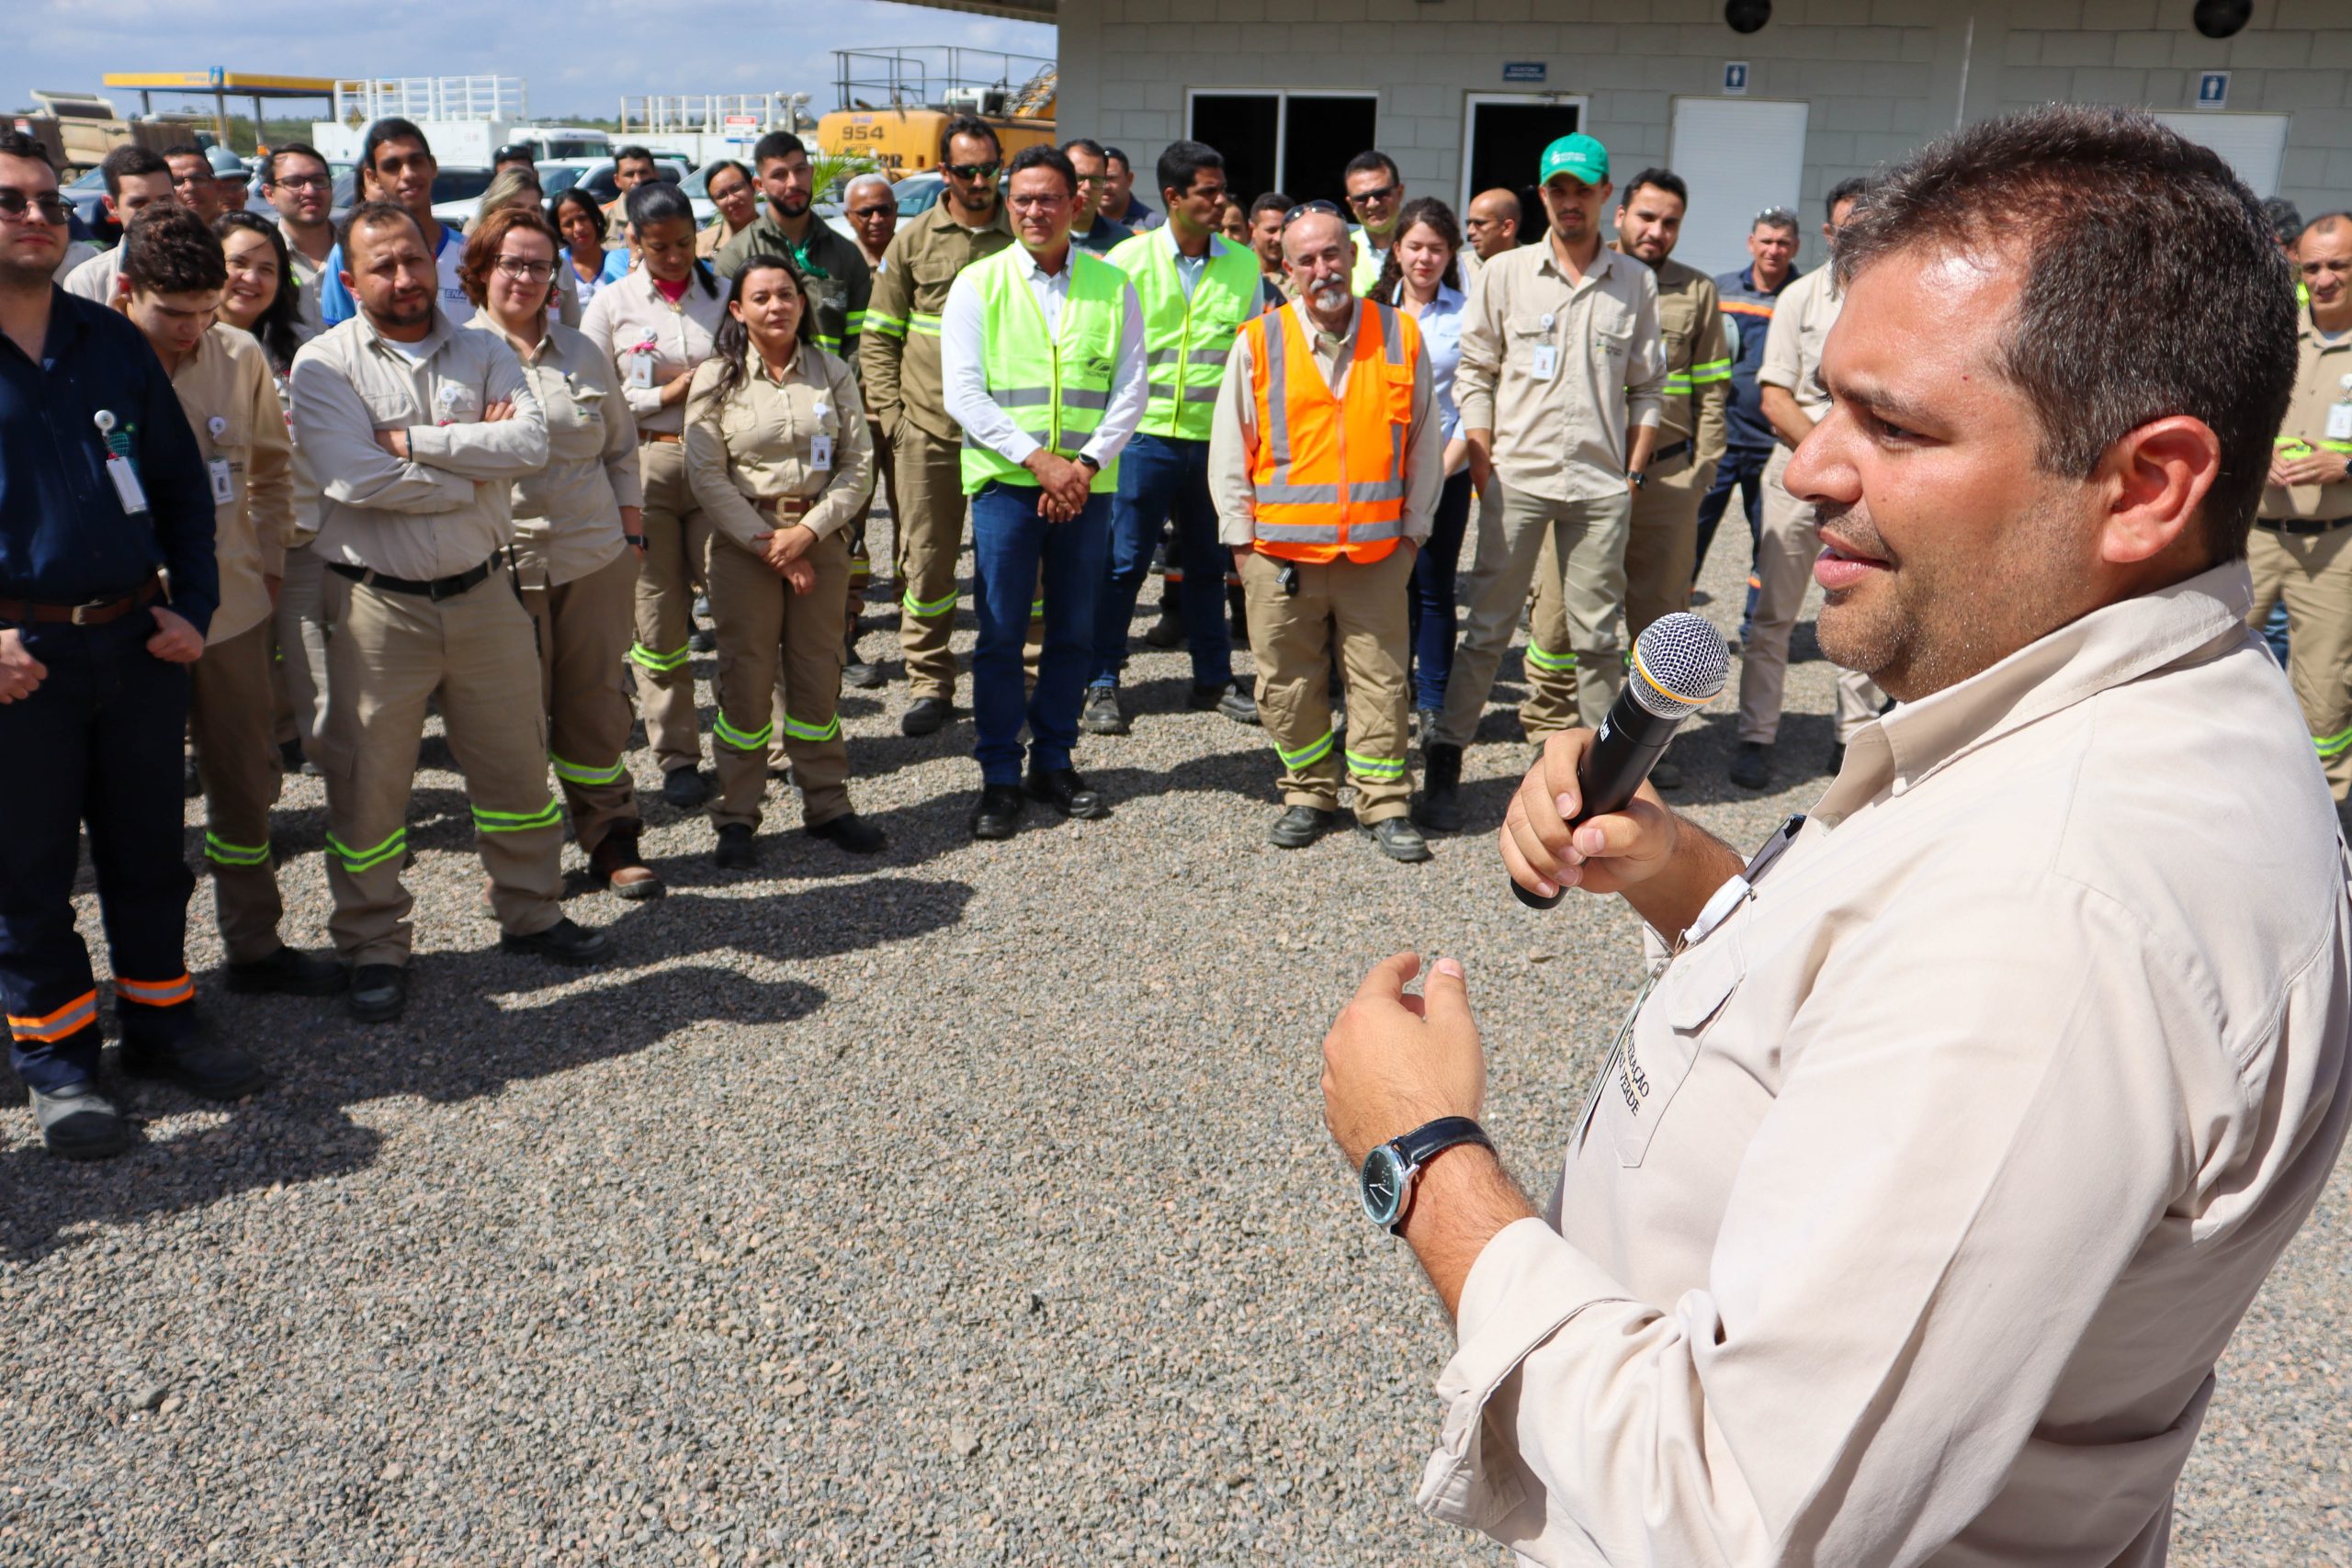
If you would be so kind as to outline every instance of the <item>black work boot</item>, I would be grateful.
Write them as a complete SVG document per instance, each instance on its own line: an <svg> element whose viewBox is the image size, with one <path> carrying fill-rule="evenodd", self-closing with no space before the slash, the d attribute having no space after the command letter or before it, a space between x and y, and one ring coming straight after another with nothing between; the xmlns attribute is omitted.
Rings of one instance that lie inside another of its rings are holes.
<svg viewBox="0 0 2352 1568"><path fill-rule="evenodd" d="M1425 748L1424 790L1410 815L1414 822L1426 830L1450 833L1461 830L1464 819L1459 792L1464 753L1461 747L1441 741L1430 741Z"/></svg>

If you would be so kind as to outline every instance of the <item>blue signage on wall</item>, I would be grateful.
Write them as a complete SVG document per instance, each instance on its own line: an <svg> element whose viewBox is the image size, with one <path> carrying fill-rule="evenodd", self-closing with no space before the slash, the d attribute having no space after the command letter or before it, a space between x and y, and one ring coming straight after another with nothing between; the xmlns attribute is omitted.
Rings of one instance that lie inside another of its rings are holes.
<svg viewBox="0 0 2352 1568"><path fill-rule="evenodd" d="M1747 89L1749 66L1747 62L1727 62L1724 67L1723 92L1728 96L1744 96Z"/></svg>
<svg viewBox="0 0 2352 1568"><path fill-rule="evenodd" d="M2230 74L2226 70L2201 73L2199 78L2196 103L2199 108L2221 108L2226 106Z"/></svg>
<svg viewBox="0 0 2352 1568"><path fill-rule="evenodd" d="M1547 63L1543 62L1511 62L1505 63L1502 69L1502 78L1505 83L1526 84L1544 84L1547 77Z"/></svg>

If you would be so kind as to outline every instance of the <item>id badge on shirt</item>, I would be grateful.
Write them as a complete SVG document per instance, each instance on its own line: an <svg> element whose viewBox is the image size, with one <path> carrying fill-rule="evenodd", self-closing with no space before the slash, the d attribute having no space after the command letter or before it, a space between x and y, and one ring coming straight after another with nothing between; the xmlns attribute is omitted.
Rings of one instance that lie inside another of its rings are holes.
<svg viewBox="0 0 2352 1568"><path fill-rule="evenodd" d="M139 479L130 461L120 455L109 455L105 465L107 476L112 482L126 514L136 514L149 511L149 504Z"/></svg>
<svg viewBox="0 0 2352 1568"><path fill-rule="evenodd" d="M2352 401L2340 401L2330 406L2326 418L2324 438L2331 441L2352 441Z"/></svg>
<svg viewBox="0 0 2352 1568"><path fill-rule="evenodd" d="M822 433L811 435L809 466L814 469L821 471L830 470L833 463L833 437Z"/></svg>
<svg viewBox="0 0 2352 1568"><path fill-rule="evenodd" d="M655 356L651 352L640 350L632 354L627 384L630 389L650 390L654 387Z"/></svg>
<svg viewBox="0 0 2352 1568"><path fill-rule="evenodd" d="M232 468L227 459L216 457L209 460L207 465L212 500L216 506L227 505L234 500L234 490Z"/></svg>
<svg viewBox="0 0 2352 1568"><path fill-rule="evenodd" d="M1558 351L1555 344L1546 343L1533 346L1531 353L1530 374L1532 378L1538 381L1548 381L1555 378L1557 367Z"/></svg>

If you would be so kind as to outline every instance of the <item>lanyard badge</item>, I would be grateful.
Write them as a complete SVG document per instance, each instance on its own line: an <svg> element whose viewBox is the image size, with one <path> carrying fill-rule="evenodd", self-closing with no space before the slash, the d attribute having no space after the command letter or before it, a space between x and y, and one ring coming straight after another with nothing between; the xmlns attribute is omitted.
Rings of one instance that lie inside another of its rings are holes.
<svg viewBox="0 0 2352 1568"><path fill-rule="evenodd" d="M94 416L93 423L100 434L107 453L104 468L125 513L132 515L147 512L150 506L130 458L130 434L109 411L100 410Z"/></svg>

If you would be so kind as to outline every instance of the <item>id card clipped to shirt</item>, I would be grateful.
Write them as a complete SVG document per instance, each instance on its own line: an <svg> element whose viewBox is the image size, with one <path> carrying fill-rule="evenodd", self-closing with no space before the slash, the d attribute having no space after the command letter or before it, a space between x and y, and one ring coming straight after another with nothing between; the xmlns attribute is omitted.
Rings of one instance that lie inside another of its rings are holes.
<svg viewBox="0 0 2352 1568"><path fill-rule="evenodd" d="M631 355L627 385L630 389L648 390L654 387L657 344L650 337L640 342Z"/></svg>
<svg viewBox="0 0 2352 1568"><path fill-rule="evenodd" d="M1558 348L1555 343L1547 341L1532 345L1529 370L1531 379L1546 383L1555 378L1558 370ZM1555 317L1548 312L1541 318L1541 326L1548 333L1555 325Z"/></svg>
<svg viewBox="0 0 2352 1568"><path fill-rule="evenodd" d="M830 471L833 465L833 438L826 427L831 423L829 405L821 400L815 405L814 413L820 427L810 439L810 468L820 471Z"/></svg>
<svg viewBox="0 0 2352 1568"><path fill-rule="evenodd" d="M116 417L110 411L101 410L95 414L93 423L100 434L107 454L104 466L125 513L134 515L149 511L149 504L140 479L129 457L130 441L128 433L120 430Z"/></svg>
<svg viewBox="0 0 2352 1568"><path fill-rule="evenodd" d="M2344 397L2329 407L2325 421L2324 439L2336 442L2352 441L2352 375L2346 375L2340 384Z"/></svg>

